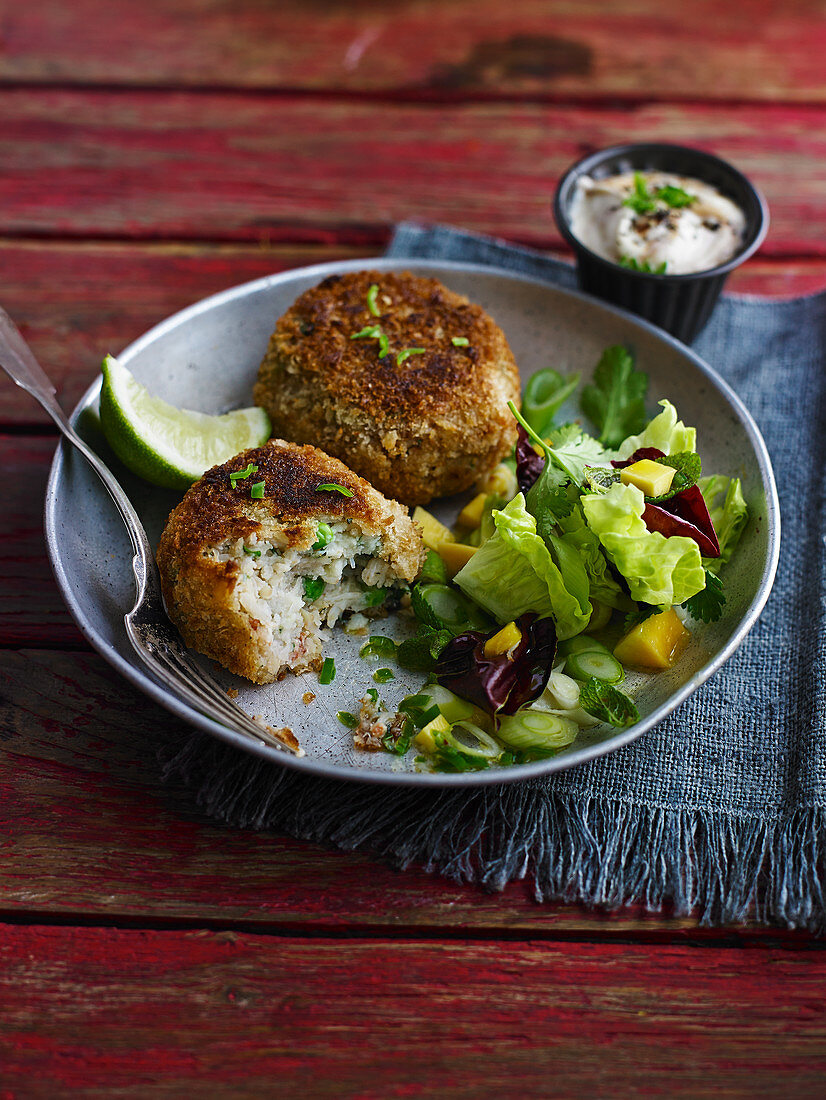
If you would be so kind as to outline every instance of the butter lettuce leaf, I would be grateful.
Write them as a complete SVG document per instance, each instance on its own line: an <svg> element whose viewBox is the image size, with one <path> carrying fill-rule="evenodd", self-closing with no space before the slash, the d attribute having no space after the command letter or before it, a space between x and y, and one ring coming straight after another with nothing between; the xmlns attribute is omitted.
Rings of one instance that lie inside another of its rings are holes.
<svg viewBox="0 0 826 1100"><path fill-rule="evenodd" d="M625 459L641 448L655 447L667 455L683 452L696 451L696 429L685 425L679 418L675 408L667 399L659 402L663 411L656 415L639 435L632 435L623 440L616 453L616 458Z"/></svg>
<svg viewBox="0 0 826 1100"><path fill-rule="evenodd" d="M724 563L729 561L738 543L748 519L748 508L743 496L740 479L716 475L699 479L698 486L703 496L718 538L721 556L717 559L704 559L706 570L716 574Z"/></svg>
<svg viewBox="0 0 826 1100"><path fill-rule="evenodd" d="M555 561L552 552L537 532L535 519L526 509L524 496L519 492L503 510L492 513L497 530L477 551L453 579L461 591L503 624L515 619L528 610L541 616L551 615L556 625L558 638L565 639L583 631L593 610L588 597L588 583L583 563L570 547L553 546L559 565ZM560 565L566 570L566 576L560 571Z"/></svg>
<svg viewBox="0 0 826 1100"><path fill-rule="evenodd" d="M589 597L611 607L626 611L634 609L635 605L623 591L609 571L608 564L597 535L587 526L581 506L577 505L570 514L559 521L563 540L576 549L582 559L589 583Z"/></svg>
<svg viewBox="0 0 826 1100"><path fill-rule="evenodd" d="M626 580L633 599L665 610L688 599L705 587L705 574L699 549L693 539L681 536L664 537L661 533L648 531L642 518L645 506L644 496L636 486L617 483L604 493L583 495L582 505L586 521L598 538L609 558Z"/></svg>

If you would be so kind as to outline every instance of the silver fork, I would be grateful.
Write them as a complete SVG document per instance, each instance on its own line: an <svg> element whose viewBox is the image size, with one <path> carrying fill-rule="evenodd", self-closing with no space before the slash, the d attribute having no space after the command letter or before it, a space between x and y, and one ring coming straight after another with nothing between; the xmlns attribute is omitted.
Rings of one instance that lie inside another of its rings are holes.
<svg viewBox="0 0 826 1100"><path fill-rule="evenodd" d="M299 756L304 752L298 745L284 741L244 712L196 663L165 613L158 571L147 535L129 499L110 470L74 430L57 401L55 389L18 330L4 310L0 309L0 364L13 380L39 402L66 438L82 453L101 479L117 507L129 533L134 552L132 563L137 591L134 607L124 617L126 633L135 651L156 677L199 712L245 736Z"/></svg>

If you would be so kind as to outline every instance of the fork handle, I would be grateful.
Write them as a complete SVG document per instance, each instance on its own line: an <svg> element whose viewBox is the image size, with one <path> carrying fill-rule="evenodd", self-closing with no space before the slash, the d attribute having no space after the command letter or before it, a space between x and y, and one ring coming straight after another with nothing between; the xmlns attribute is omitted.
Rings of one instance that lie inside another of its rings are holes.
<svg viewBox="0 0 826 1100"><path fill-rule="evenodd" d="M105 486L122 517L129 533L135 554L133 565L140 597L143 593L155 564L150 545L144 529L129 499L110 470L78 434L69 422L57 400L55 388L35 357L25 340L6 312L0 307L0 365L16 384L31 394L42 406L68 441L80 451L94 469Z"/></svg>

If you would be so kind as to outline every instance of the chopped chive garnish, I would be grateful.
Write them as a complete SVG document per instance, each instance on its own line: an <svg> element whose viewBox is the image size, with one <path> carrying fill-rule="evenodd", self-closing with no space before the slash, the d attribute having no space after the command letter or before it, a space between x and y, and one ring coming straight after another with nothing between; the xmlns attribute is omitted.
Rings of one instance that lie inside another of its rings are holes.
<svg viewBox="0 0 826 1100"><path fill-rule="evenodd" d="M323 550L333 541L334 533L328 524L323 521L319 523L317 530L317 541L312 545L311 549L315 551Z"/></svg>
<svg viewBox="0 0 826 1100"><path fill-rule="evenodd" d="M415 711L422 711L426 704L430 703L430 696L423 694L416 694L418 695L409 696L403 699L398 705L398 711L405 713L412 713Z"/></svg>
<svg viewBox="0 0 826 1100"><path fill-rule="evenodd" d="M245 545L244 544L243 549L243 553L255 559L260 558L262 551L257 549L254 549Z"/></svg>
<svg viewBox="0 0 826 1100"><path fill-rule="evenodd" d="M463 347L469 345L469 338L460 336L456 336L451 338L452 344L457 347Z"/></svg>
<svg viewBox="0 0 826 1100"><path fill-rule="evenodd" d="M360 648L360 657L377 656L382 656L394 658L396 654L396 644L389 638L385 636L370 636L367 642Z"/></svg>
<svg viewBox="0 0 826 1100"><path fill-rule="evenodd" d="M371 325L364 328L355 334L351 334L350 339L355 339L378 338L382 335L380 325Z"/></svg>
<svg viewBox="0 0 826 1100"><path fill-rule="evenodd" d="M440 716L441 712L438 706L435 704L423 712L411 716L418 727L423 728L431 722Z"/></svg>
<svg viewBox="0 0 826 1100"><path fill-rule="evenodd" d="M358 724L358 718L352 713L344 711L338 711L336 715L339 721L348 728L355 728Z"/></svg>
<svg viewBox="0 0 826 1100"><path fill-rule="evenodd" d="M389 341L387 336L383 332L379 334L379 358L383 358L387 355L389 348Z"/></svg>
<svg viewBox="0 0 826 1100"><path fill-rule="evenodd" d="M367 294L367 303L369 311L378 318L381 314L376 301L379 288L377 284L372 284L369 288Z"/></svg>
<svg viewBox="0 0 826 1100"><path fill-rule="evenodd" d="M316 486L316 491L335 491L347 497L353 497L354 493L352 490L342 485L335 483L323 483Z"/></svg>
<svg viewBox="0 0 826 1100"><path fill-rule="evenodd" d="M426 349L422 348L405 348L396 355L396 364L400 365L408 358L413 355L425 353Z"/></svg>
<svg viewBox="0 0 826 1100"><path fill-rule="evenodd" d="M388 668L379 668L374 671L372 675L373 680L378 683L385 683L395 679L395 676L392 670Z"/></svg>
<svg viewBox="0 0 826 1100"><path fill-rule="evenodd" d="M335 679L336 673L335 663L333 658L327 657L324 661L319 676L319 683L322 685L329 685Z"/></svg>
<svg viewBox="0 0 826 1100"><path fill-rule="evenodd" d="M260 481L252 484L250 491L250 496L255 499L263 499L265 492L265 481Z"/></svg>
<svg viewBox="0 0 826 1100"><path fill-rule="evenodd" d="M319 577L312 577L304 576L302 579L305 598L310 601L316 600L323 592L325 588L325 581Z"/></svg>
<svg viewBox="0 0 826 1100"><path fill-rule="evenodd" d="M244 470L230 473L229 477L234 488L238 480L246 479L252 474L258 472L259 467L257 465L250 463Z"/></svg>

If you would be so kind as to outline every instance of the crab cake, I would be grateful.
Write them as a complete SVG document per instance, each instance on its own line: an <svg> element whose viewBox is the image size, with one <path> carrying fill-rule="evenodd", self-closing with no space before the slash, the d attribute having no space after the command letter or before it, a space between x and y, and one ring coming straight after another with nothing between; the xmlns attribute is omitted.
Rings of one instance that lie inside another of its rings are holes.
<svg viewBox="0 0 826 1100"><path fill-rule="evenodd" d="M392 604L420 569L425 552L419 532L402 505L387 499L338 460L316 448L272 439L263 447L251 449L208 471L188 492L170 516L159 545L157 558L167 610L188 645L256 683L270 683L286 674L320 667L321 629L347 613L376 610L386 601Z"/></svg>
<svg viewBox="0 0 826 1100"><path fill-rule="evenodd" d="M364 271L329 277L302 295L278 322L259 372L253 399L271 415L274 433L302 442L310 442L343 459L385 494L415 505L466 489L490 471L510 449L516 437L516 425L506 406L508 401L520 402L520 382L517 368L503 332L481 308L432 279L405 273Z"/></svg>

